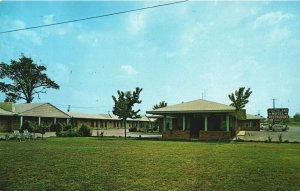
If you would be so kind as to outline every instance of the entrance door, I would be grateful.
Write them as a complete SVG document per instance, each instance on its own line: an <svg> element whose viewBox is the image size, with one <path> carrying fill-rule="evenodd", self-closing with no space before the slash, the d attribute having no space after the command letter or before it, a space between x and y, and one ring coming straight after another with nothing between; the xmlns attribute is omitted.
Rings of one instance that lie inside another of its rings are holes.
<svg viewBox="0 0 300 191"><path fill-rule="evenodd" d="M192 116L190 120L190 138L197 138L198 140L199 136L200 130L204 130L204 118L201 116Z"/></svg>

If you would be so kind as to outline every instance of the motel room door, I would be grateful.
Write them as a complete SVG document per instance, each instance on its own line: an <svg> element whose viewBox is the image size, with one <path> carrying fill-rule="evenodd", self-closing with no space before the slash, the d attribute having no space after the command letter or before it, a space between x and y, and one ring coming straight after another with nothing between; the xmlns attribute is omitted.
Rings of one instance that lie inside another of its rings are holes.
<svg viewBox="0 0 300 191"><path fill-rule="evenodd" d="M204 117L199 115L194 114L191 118L190 121L190 138L194 138L199 139L200 130L204 130Z"/></svg>

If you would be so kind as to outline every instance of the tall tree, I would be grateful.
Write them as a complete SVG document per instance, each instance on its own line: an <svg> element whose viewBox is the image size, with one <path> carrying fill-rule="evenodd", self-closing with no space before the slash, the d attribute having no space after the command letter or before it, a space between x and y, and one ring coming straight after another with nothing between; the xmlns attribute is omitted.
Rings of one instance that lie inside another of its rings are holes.
<svg viewBox="0 0 300 191"><path fill-rule="evenodd" d="M153 107L153 110L158 109L164 107L168 106L167 105L167 102L163 101L159 102L159 104L155 104Z"/></svg>
<svg viewBox="0 0 300 191"><path fill-rule="evenodd" d="M236 109L236 111L241 111L249 101L250 100L248 100L252 92L249 87L245 92L245 87L241 87L233 93L232 93L228 95L229 99L233 102L230 105L235 107Z"/></svg>
<svg viewBox="0 0 300 191"><path fill-rule="evenodd" d="M236 142L237 140L237 120L238 116L243 115L242 112L242 110L249 101L250 100L248 100L252 92L249 87L245 92L245 87L241 87L233 93L232 93L228 95L229 99L233 102L230 105L234 107L235 107L236 113L236 117L235 130Z"/></svg>
<svg viewBox="0 0 300 191"><path fill-rule="evenodd" d="M0 82L0 91L5 93L6 97L5 101L15 102L18 100L22 99L26 101L26 103L31 103L36 95L39 97L39 94L46 93L46 89L51 88L55 89L59 89L59 85L54 81L53 81L45 74L46 68L45 66L35 64L33 60L29 57L27 57L22 54L19 60L11 60L10 64L6 64L1 61L0 68L0 79L1 79L7 82Z"/></svg>
<svg viewBox="0 0 300 191"><path fill-rule="evenodd" d="M124 123L125 133L125 140L126 138L126 122L127 118L138 118L141 116L137 113L141 110L137 109L135 112L133 108L135 104L138 104L142 102L139 98L140 93L142 90L142 88L136 87L135 91L131 92L131 91L122 92L124 91L117 91L118 95L118 99L114 96L112 96L113 100L114 100L115 104L113 108L113 114L117 115Z"/></svg>

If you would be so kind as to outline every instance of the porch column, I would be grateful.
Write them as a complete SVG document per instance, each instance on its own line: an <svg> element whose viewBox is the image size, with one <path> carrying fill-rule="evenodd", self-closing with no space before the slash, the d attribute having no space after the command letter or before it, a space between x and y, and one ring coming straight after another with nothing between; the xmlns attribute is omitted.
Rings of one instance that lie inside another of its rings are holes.
<svg viewBox="0 0 300 191"><path fill-rule="evenodd" d="M166 131L166 116L164 116L163 121L163 130Z"/></svg>
<svg viewBox="0 0 300 191"><path fill-rule="evenodd" d="M208 129L208 122L207 124L208 120L207 122L208 117L209 116L205 115L205 131L209 130Z"/></svg>
<svg viewBox="0 0 300 191"><path fill-rule="evenodd" d="M20 116L20 130L23 124L23 116Z"/></svg>
<svg viewBox="0 0 300 191"><path fill-rule="evenodd" d="M226 117L226 130L228 133L229 129L229 114L227 114Z"/></svg>
<svg viewBox="0 0 300 191"><path fill-rule="evenodd" d="M58 123L57 122L57 119L55 117L54 119L54 124Z"/></svg>
<svg viewBox="0 0 300 191"><path fill-rule="evenodd" d="M185 131L186 127L185 114L183 114L183 121L182 128L183 126L183 131Z"/></svg>
<svg viewBox="0 0 300 191"><path fill-rule="evenodd" d="M38 124L40 127L41 123L41 117L38 117Z"/></svg>
<svg viewBox="0 0 300 191"><path fill-rule="evenodd" d="M67 126L69 123L69 119L67 119Z"/></svg>

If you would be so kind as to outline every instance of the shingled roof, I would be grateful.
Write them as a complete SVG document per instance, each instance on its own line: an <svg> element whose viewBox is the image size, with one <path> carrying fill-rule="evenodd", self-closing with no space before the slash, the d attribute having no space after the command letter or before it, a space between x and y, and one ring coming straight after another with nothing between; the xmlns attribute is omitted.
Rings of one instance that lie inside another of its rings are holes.
<svg viewBox="0 0 300 191"><path fill-rule="evenodd" d="M235 108L231 106L214 102L201 99L199 99L197 100L191 101L165 107L161 108L151 111L147 111L147 113L154 114L174 113L193 113L212 112L234 112L235 110Z"/></svg>
<svg viewBox="0 0 300 191"><path fill-rule="evenodd" d="M0 115L5 116L10 116L17 115L15 113L7 111L1 108L0 109Z"/></svg>

